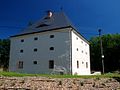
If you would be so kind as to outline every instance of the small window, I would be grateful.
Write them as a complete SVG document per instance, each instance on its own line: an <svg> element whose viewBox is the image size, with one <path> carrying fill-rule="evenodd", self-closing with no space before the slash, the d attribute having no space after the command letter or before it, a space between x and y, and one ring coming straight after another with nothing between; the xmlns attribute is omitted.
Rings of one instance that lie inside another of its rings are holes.
<svg viewBox="0 0 120 90"><path fill-rule="evenodd" d="M38 51L36 47L34 50L34 52L37 52Z"/></svg>
<svg viewBox="0 0 120 90"><path fill-rule="evenodd" d="M83 60L82 63L83 64L84 64Z"/></svg>
<svg viewBox="0 0 120 90"><path fill-rule="evenodd" d="M83 41L80 42L83 43Z"/></svg>
<svg viewBox="0 0 120 90"><path fill-rule="evenodd" d="M83 53L83 49L81 52Z"/></svg>
<svg viewBox="0 0 120 90"><path fill-rule="evenodd" d="M21 48L20 53L23 53L23 49L22 50Z"/></svg>
<svg viewBox="0 0 120 90"><path fill-rule="evenodd" d="M23 61L19 61L18 64L18 69L23 69Z"/></svg>
<svg viewBox="0 0 120 90"><path fill-rule="evenodd" d="M88 62L86 62L86 68L88 68Z"/></svg>
<svg viewBox="0 0 120 90"><path fill-rule="evenodd" d="M33 64L37 64L37 61L33 61Z"/></svg>
<svg viewBox="0 0 120 90"><path fill-rule="evenodd" d="M34 40L38 40L38 37L35 37Z"/></svg>
<svg viewBox="0 0 120 90"><path fill-rule="evenodd" d="M54 38L54 35L50 35L50 38Z"/></svg>
<svg viewBox="0 0 120 90"><path fill-rule="evenodd" d="M86 54L87 56L87 51Z"/></svg>
<svg viewBox="0 0 120 90"><path fill-rule="evenodd" d="M54 60L49 60L49 69L54 69Z"/></svg>
<svg viewBox="0 0 120 90"><path fill-rule="evenodd" d="M87 44L84 45L87 46Z"/></svg>
<svg viewBox="0 0 120 90"><path fill-rule="evenodd" d="M24 42L24 39L21 39L21 42Z"/></svg>
<svg viewBox="0 0 120 90"><path fill-rule="evenodd" d="M77 48L76 50L78 51L80 49Z"/></svg>
<svg viewBox="0 0 120 90"><path fill-rule="evenodd" d="M78 37L76 37L76 40L78 40Z"/></svg>
<svg viewBox="0 0 120 90"><path fill-rule="evenodd" d="M79 61L77 61L77 68L79 68Z"/></svg>
<svg viewBox="0 0 120 90"><path fill-rule="evenodd" d="M54 50L54 47L50 47L50 50Z"/></svg>

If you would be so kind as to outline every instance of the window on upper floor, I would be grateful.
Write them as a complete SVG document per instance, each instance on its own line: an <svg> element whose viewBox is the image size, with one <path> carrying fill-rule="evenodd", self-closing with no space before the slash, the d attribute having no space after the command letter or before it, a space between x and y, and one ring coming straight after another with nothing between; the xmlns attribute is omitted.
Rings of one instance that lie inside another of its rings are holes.
<svg viewBox="0 0 120 90"><path fill-rule="evenodd" d="M18 64L18 69L23 69L23 61L19 61Z"/></svg>
<svg viewBox="0 0 120 90"><path fill-rule="evenodd" d="M84 64L83 60L82 63L83 64Z"/></svg>
<svg viewBox="0 0 120 90"><path fill-rule="evenodd" d="M78 40L78 37L76 37L76 40Z"/></svg>
<svg viewBox="0 0 120 90"><path fill-rule="evenodd" d="M83 43L83 41L80 42Z"/></svg>
<svg viewBox="0 0 120 90"><path fill-rule="evenodd" d="M20 53L23 53L25 51L22 49L21 48Z"/></svg>
<svg viewBox="0 0 120 90"><path fill-rule="evenodd" d="M54 38L54 35L50 35L50 38Z"/></svg>
<svg viewBox="0 0 120 90"><path fill-rule="evenodd" d="M54 50L54 47L51 47L48 49L53 50Z"/></svg>
<svg viewBox="0 0 120 90"><path fill-rule="evenodd" d="M33 61L33 65L34 63L36 66L37 62L38 61Z"/></svg>
<svg viewBox="0 0 120 90"><path fill-rule="evenodd" d="M54 69L54 60L49 60L49 69Z"/></svg>
<svg viewBox="0 0 120 90"><path fill-rule="evenodd" d="M79 68L79 61L77 61L77 68Z"/></svg>
<svg viewBox="0 0 120 90"><path fill-rule="evenodd" d="M24 39L21 39L21 42L24 42Z"/></svg>
<svg viewBox="0 0 120 90"><path fill-rule="evenodd" d="M38 40L38 37L34 37L34 40Z"/></svg>

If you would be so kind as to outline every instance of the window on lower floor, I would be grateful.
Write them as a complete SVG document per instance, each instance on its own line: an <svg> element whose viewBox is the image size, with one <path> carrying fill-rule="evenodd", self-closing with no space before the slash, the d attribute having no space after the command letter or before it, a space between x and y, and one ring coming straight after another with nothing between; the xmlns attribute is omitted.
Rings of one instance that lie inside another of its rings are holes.
<svg viewBox="0 0 120 90"><path fill-rule="evenodd" d="M54 69L54 60L49 60L49 69Z"/></svg>
<svg viewBox="0 0 120 90"><path fill-rule="evenodd" d="M76 37L76 40L78 40L78 37Z"/></svg>
<svg viewBox="0 0 120 90"><path fill-rule="evenodd" d="M79 61L77 61L77 68L79 68Z"/></svg>
<svg viewBox="0 0 120 90"><path fill-rule="evenodd" d="M34 63L36 66L37 62L38 61L33 61L33 65Z"/></svg>
<svg viewBox="0 0 120 90"><path fill-rule="evenodd" d="M88 62L86 62L86 68L88 68Z"/></svg>
<svg viewBox="0 0 120 90"><path fill-rule="evenodd" d="M18 64L18 69L23 69L23 61L19 61Z"/></svg>

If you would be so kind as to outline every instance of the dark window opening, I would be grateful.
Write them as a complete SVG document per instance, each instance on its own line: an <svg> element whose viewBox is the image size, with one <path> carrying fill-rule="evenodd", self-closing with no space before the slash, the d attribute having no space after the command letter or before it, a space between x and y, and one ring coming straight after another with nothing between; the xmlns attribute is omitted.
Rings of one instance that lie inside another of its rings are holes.
<svg viewBox="0 0 120 90"><path fill-rule="evenodd" d="M83 54L83 49L82 52Z"/></svg>
<svg viewBox="0 0 120 90"><path fill-rule="evenodd" d="M77 52L79 50L77 47Z"/></svg>
<svg viewBox="0 0 120 90"><path fill-rule="evenodd" d="M38 40L38 37L35 37L34 40Z"/></svg>
<svg viewBox="0 0 120 90"><path fill-rule="evenodd" d="M23 53L23 49L22 50L21 48L20 53Z"/></svg>
<svg viewBox="0 0 120 90"><path fill-rule="evenodd" d="M33 61L33 64L37 64L37 61Z"/></svg>
<svg viewBox="0 0 120 90"><path fill-rule="evenodd" d="M84 62L81 63L84 64Z"/></svg>
<svg viewBox="0 0 120 90"><path fill-rule="evenodd" d="M50 26L46 24L42 24L38 26L35 28L45 27L46 26Z"/></svg>
<svg viewBox="0 0 120 90"><path fill-rule="evenodd" d="M54 47L50 47L50 50L54 50Z"/></svg>
<svg viewBox="0 0 120 90"><path fill-rule="evenodd" d="M49 69L54 69L54 60L50 60L49 63Z"/></svg>
<svg viewBox="0 0 120 90"><path fill-rule="evenodd" d="M23 61L19 61L18 64L18 69L23 69Z"/></svg>
<svg viewBox="0 0 120 90"><path fill-rule="evenodd" d="M77 68L79 68L79 61L77 61Z"/></svg>
<svg viewBox="0 0 120 90"><path fill-rule="evenodd" d="M86 62L86 68L88 68L88 62Z"/></svg>
<svg viewBox="0 0 120 90"><path fill-rule="evenodd" d="M21 39L21 42L24 42L24 39Z"/></svg>
<svg viewBox="0 0 120 90"><path fill-rule="evenodd" d="M50 38L54 38L54 35L50 35Z"/></svg>
<svg viewBox="0 0 120 90"><path fill-rule="evenodd" d="M35 47L34 52L37 52L37 48L36 49Z"/></svg>

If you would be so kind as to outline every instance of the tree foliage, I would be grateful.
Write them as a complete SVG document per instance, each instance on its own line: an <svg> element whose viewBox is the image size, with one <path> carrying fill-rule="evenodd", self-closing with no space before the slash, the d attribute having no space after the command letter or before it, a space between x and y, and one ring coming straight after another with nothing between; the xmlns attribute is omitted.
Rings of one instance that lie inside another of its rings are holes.
<svg viewBox="0 0 120 90"><path fill-rule="evenodd" d="M104 60L105 72L108 72L120 70L120 34L106 34L108 35L103 35L102 37L103 47L104 57L105 55ZM98 37L93 37L90 39L91 47L90 45L91 49L91 66L92 70L98 70L96 71L100 70L98 71L102 70L101 56L100 49L101 51L100 46L100 38Z"/></svg>
<svg viewBox="0 0 120 90"><path fill-rule="evenodd" d="M0 39L0 67L7 68L8 68L9 63L9 59L10 45L10 41L7 39Z"/></svg>

